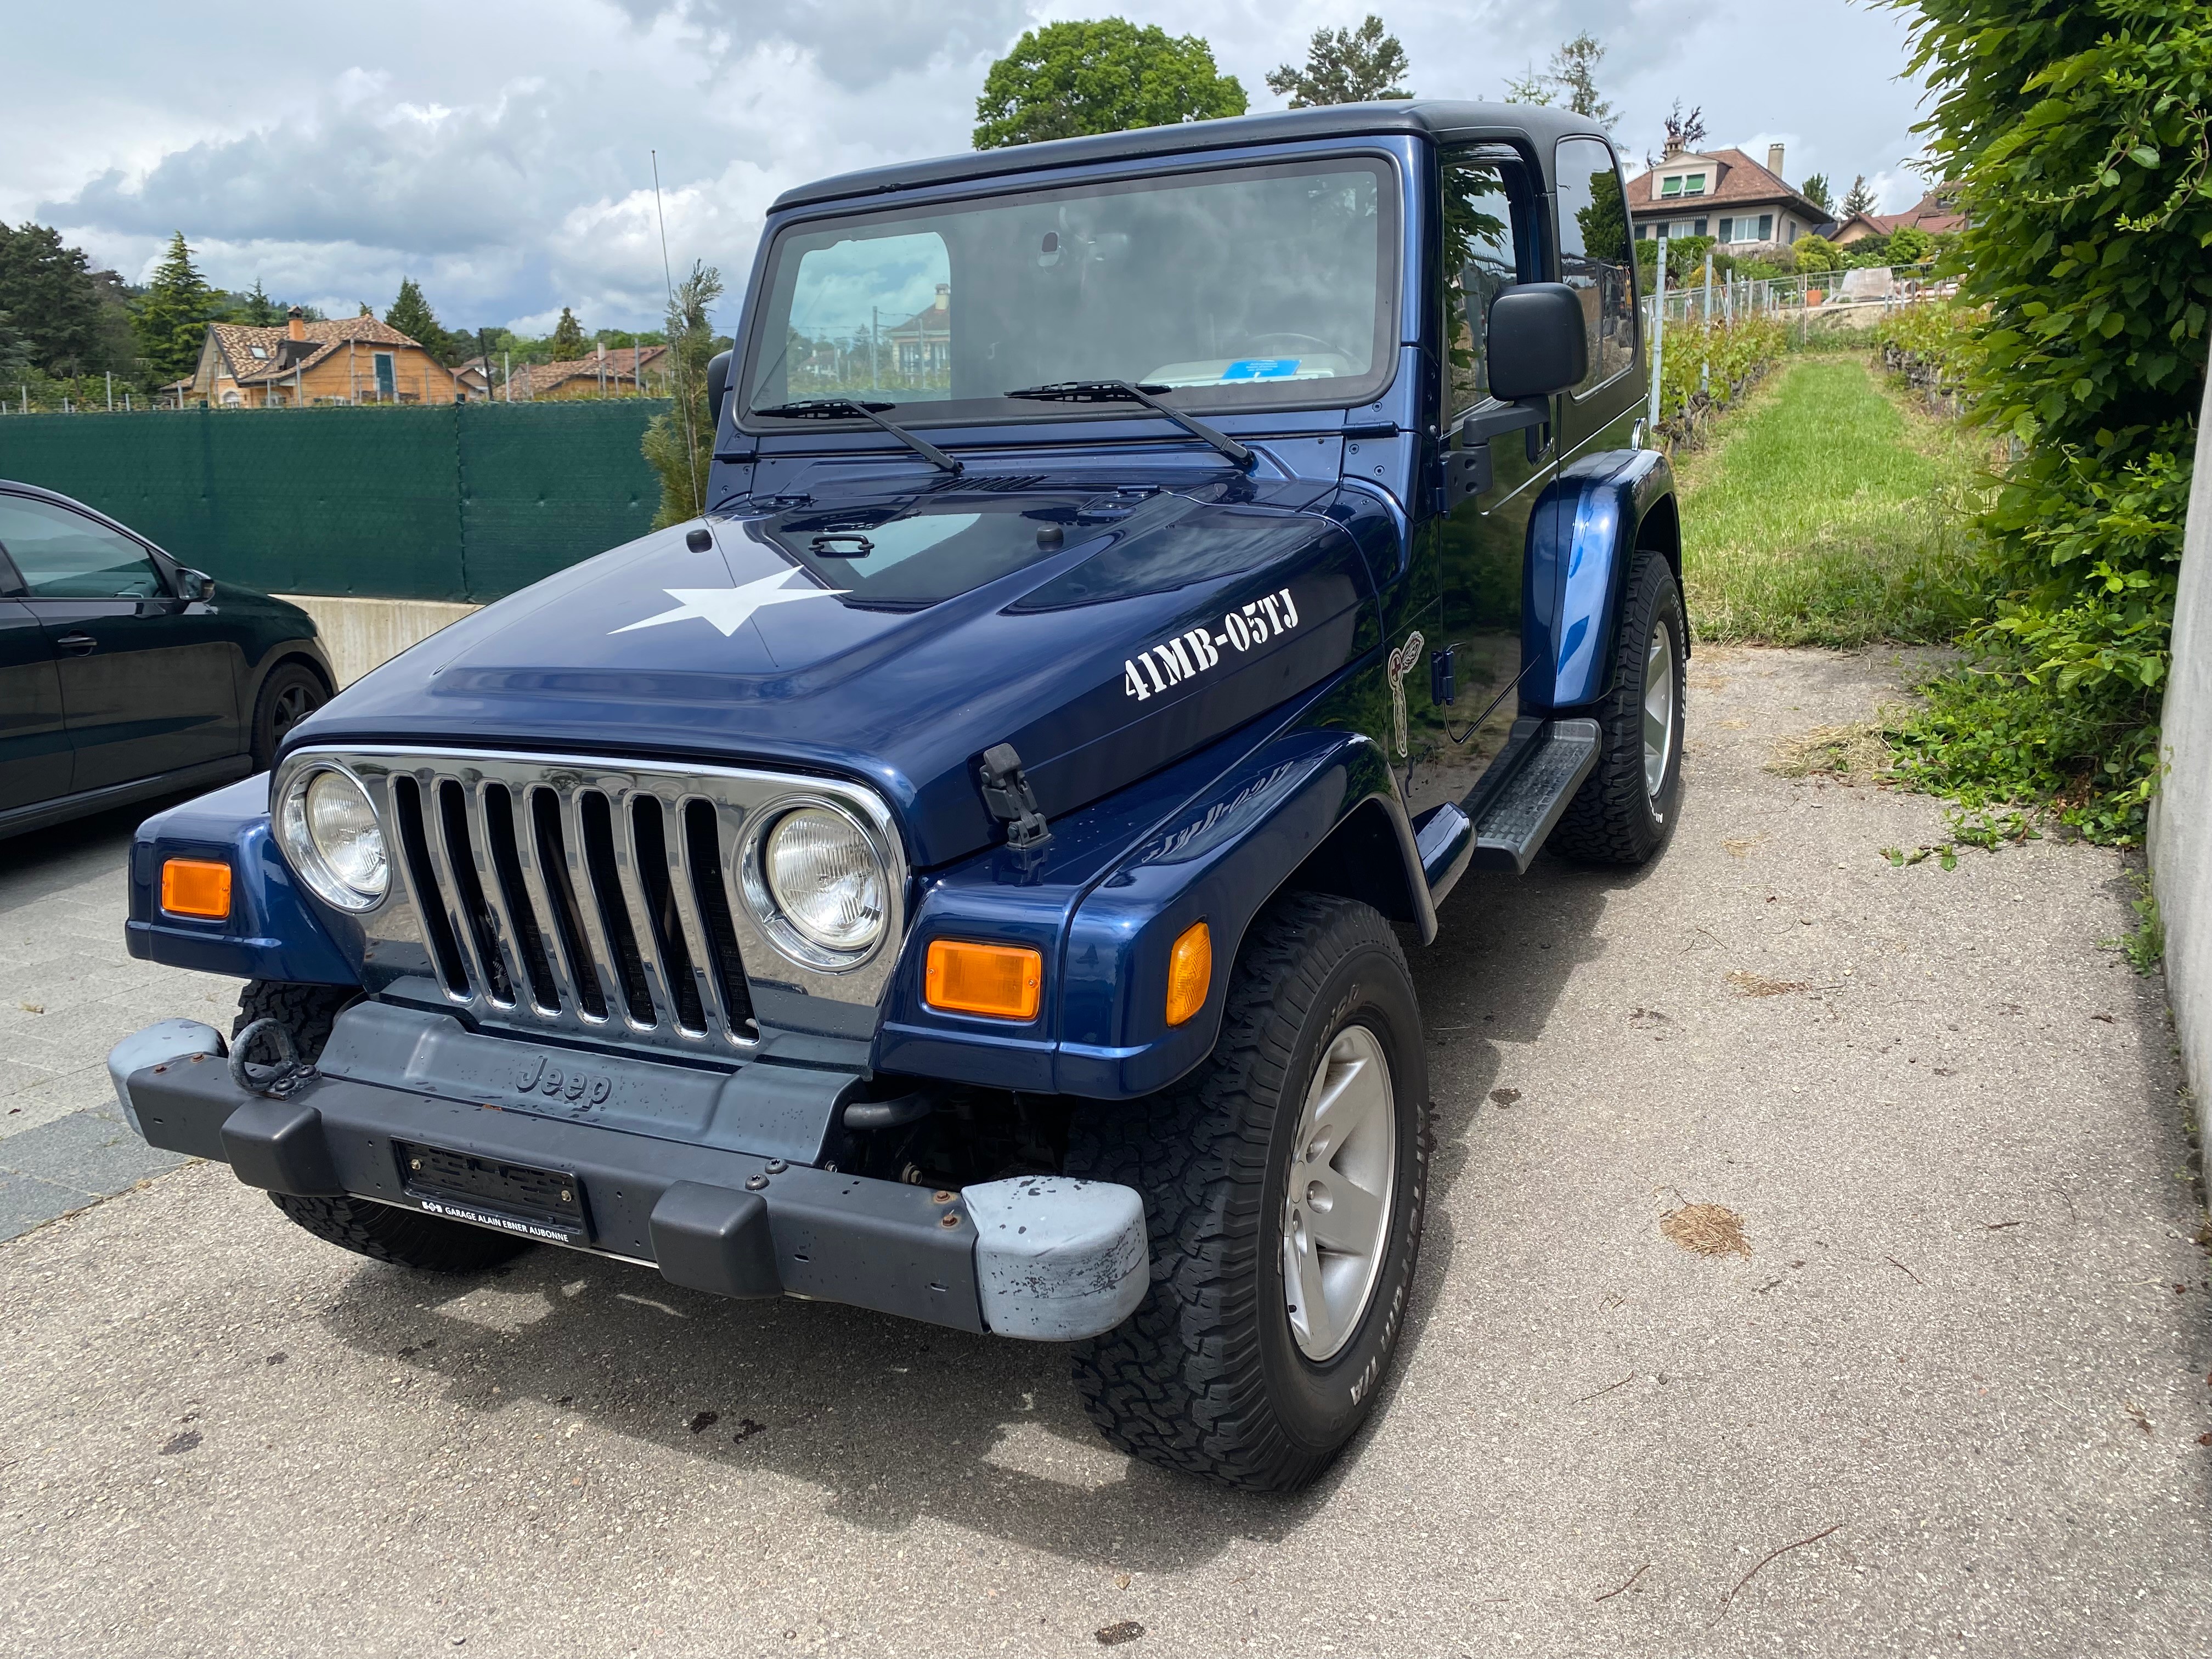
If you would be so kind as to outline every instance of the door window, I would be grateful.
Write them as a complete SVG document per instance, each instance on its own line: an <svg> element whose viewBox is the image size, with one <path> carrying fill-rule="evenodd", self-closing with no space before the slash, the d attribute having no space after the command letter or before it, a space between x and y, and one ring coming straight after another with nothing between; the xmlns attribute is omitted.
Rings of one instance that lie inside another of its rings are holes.
<svg viewBox="0 0 2212 1659"><path fill-rule="evenodd" d="M1635 325L1628 213L1616 163L1607 145L1592 137L1562 140L1557 152L1557 190L1563 280L1579 293L1589 337L1589 374L1577 391L1586 392L1624 372L1633 360Z"/></svg>
<svg viewBox="0 0 2212 1659"><path fill-rule="evenodd" d="M380 398L392 398L396 390L396 359L392 353L375 353L374 356L374 380L377 392Z"/></svg>
<svg viewBox="0 0 2212 1659"><path fill-rule="evenodd" d="M81 514L46 501L0 494L0 542L20 574L28 597L38 599L95 599L151 597L164 594L166 588L152 557L137 543Z"/></svg>
<svg viewBox="0 0 2212 1659"><path fill-rule="evenodd" d="M1531 228L1534 222L1524 169L1515 161L1464 152L1446 153L1442 161L1443 257L1440 267L1449 362L1448 412L1455 418L1490 396L1486 361L1487 320L1491 303L1504 289L1534 278L1538 269Z"/></svg>

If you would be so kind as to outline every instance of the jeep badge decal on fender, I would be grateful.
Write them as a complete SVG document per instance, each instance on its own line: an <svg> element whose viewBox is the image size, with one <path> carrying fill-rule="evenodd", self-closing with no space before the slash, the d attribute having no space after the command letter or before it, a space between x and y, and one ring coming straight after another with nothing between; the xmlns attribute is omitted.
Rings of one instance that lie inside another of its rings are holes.
<svg viewBox="0 0 2212 1659"><path fill-rule="evenodd" d="M1301 620L1290 589L1286 587L1224 614L1219 634L1201 625L1125 660L1124 694L1142 701L1218 665L1221 647L1229 647L1240 653L1295 629Z"/></svg>
<svg viewBox="0 0 2212 1659"><path fill-rule="evenodd" d="M1408 753L1407 719L1403 684L1403 676L1417 661L1425 641L1423 635L1418 629L1410 635L1402 646L1390 652L1387 659L1387 677L1391 697L1395 742L1398 754L1404 758Z"/></svg>

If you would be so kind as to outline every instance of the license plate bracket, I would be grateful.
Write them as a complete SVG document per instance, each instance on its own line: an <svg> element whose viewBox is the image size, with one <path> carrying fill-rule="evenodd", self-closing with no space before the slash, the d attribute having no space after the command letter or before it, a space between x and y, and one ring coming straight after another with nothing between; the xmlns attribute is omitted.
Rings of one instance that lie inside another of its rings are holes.
<svg viewBox="0 0 2212 1659"><path fill-rule="evenodd" d="M590 1236L583 1187L573 1171L555 1170L420 1143L392 1141L404 1193L428 1212L561 1243L581 1243Z"/></svg>

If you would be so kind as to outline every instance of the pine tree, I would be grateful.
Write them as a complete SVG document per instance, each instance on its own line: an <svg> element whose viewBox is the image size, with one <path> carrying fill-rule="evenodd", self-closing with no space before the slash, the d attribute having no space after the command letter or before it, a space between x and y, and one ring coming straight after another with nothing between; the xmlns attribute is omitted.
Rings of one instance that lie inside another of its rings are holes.
<svg viewBox="0 0 2212 1659"><path fill-rule="evenodd" d="M1399 84L1409 68L1408 56L1397 37L1388 33L1380 17L1370 13L1357 30L1318 28L1310 38L1308 59L1303 66L1284 64L1265 76L1269 90L1287 96L1291 109L1367 101L1408 100L1414 94Z"/></svg>
<svg viewBox="0 0 2212 1659"><path fill-rule="evenodd" d="M1823 173L1816 173L1807 178L1800 187L1800 193L1817 208L1822 215L1831 218L1836 216L1826 176Z"/></svg>
<svg viewBox="0 0 2212 1659"><path fill-rule="evenodd" d="M641 441L641 453L661 479L661 505L653 522L656 528L682 522L704 511L704 490L714 445L714 431L707 404L706 369L720 344L712 329L710 310L724 291L718 269L695 263L693 272L680 284L668 311L666 331L676 406L649 421ZM575 327L574 319L564 307L562 326Z"/></svg>
<svg viewBox="0 0 2212 1659"><path fill-rule="evenodd" d="M217 296L192 263L191 251L180 230L177 232L137 307L133 324L153 384L165 385L191 374L196 369L206 336L206 325L220 314Z"/></svg>
<svg viewBox="0 0 2212 1659"><path fill-rule="evenodd" d="M1607 49L1593 35L1585 31L1562 45L1553 54L1547 78L1565 97L1567 107L1610 131L1617 117L1616 106L1601 98L1595 82L1595 70Z"/></svg>
<svg viewBox="0 0 2212 1659"><path fill-rule="evenodd" d="M585 356L588 343L580 323L569 307L564 307L550 342L556 361L569 361Z"/></svg>
<svg viewBox="0 0 2212 1659"><path fill-rule="evenodd" d="M453 347L447 331L438 322L418 284L410 277L404 277L398 295L384 321L420 343L439 363L449 365L453 358Z"/></svg>
<svg viewBox="0 0 2212 1659"><path fill-rule="evenodd" d="M1855 177L1852 186L1841 204L1839 217L1847 221L1855 215L1863 214L1872 215L1877 204L1877 198L1862 173Z"/></svg>
<svg viewBox="0 0 2212 1659"><path fill-rule="evenodd" d="M257 276L252 289L240 298L240 314L248 325L266 327L276 325L283 316L283 312L266 294L260 278Z"/></svg>

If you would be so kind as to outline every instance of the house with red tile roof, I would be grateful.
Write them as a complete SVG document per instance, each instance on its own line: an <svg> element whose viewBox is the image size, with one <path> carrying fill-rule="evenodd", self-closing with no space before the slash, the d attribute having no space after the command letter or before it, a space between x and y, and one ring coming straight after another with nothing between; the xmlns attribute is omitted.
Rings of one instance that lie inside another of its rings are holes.
<svg viewBox="0 0 2212 1659"><path fill-rule="evenodd" d="M1763 166L1739 149L1725 148L1705 152L1674 151L1627 184L1626 191L1634 236L1639 240L1710 234L1733 252L1751 254L1793 243L1802 235L1823 231L1831 217L1783 177L1784 146L1773 144Z"/></svg>
<svg viewBox="0 0 2212 1659"><path fill-rule="evenodd" d="M194 374L179 386L185 397L221 407L268 407L317 404L445 403L462 395L453 374L416 340L372 315L311 322L295 307L282 328L210 322Z"/></svg>
<svg viewBox="0 0 2212 1659"><path fill-rule="evenodd" d="M1829 239L1841 246L1873 236L1890 234L1900 228L1915 228L1933 235L1952 234L1964 228L1966 220L1956 207L1955 185L1940 185L1924 194L1921 201L1903 213L1890 215L1856 214L1843 222Z"/></svg>
<svg viewBox="0 0 2212 1659"><path fill-rule="evenodd" d="M667 346L653 344L607 349L582 357L549 363L514 365L510 377L492 395L515 401L665 395Z"/></svg>

